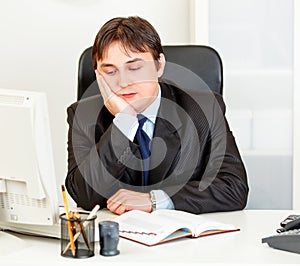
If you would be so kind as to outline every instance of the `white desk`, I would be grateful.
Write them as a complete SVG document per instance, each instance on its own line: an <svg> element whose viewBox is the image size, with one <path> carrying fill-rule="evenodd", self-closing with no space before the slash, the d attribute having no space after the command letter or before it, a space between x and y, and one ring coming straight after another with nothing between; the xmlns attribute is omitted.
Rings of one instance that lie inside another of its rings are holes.
<svg viewBox="0 0 300 266"><path fill-rule="evenodd" d="M149 265L161 265L214 264L236 265L243 264L300 264L300 254L287 252L270 248L267 244L261 244L261 238L272 235L279 226L279 222L284 219L287 215L294 213L299 214L299 212L289 210L285 211L247 210L234 212L205 214L204 215L212 219L227 223L233 224L241 229L242 231L209 236L195 239L186 238L151 247L147 247L143 245L124 239L120 239L119 245L120 255L112 257L104 257L99 254L99 246L98 242L96 243L95 256L87 259L79 259L65 258L60 255L60 241L56 239L18 235L17 236L26 242L27 247L16 251L4 256L0 256L0 265L6 266L13 265L72 265ZM100 212L100 220L111 219L112 215L107 216L106 212ZM0 241L0 248L5 244Z"/></svg>

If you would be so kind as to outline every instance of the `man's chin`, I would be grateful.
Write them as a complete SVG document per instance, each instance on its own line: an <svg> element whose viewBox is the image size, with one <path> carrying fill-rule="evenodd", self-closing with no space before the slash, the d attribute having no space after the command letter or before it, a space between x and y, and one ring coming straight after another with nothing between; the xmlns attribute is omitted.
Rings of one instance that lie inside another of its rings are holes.
<svg viewBox="0 0 300 266"><path fill-rule="evenodd" d="M143 100L136 101L132 103L129 103L135 110L137 113L140 113L144 111L153 101L152 101L149 99L141 99Z"/></svg>

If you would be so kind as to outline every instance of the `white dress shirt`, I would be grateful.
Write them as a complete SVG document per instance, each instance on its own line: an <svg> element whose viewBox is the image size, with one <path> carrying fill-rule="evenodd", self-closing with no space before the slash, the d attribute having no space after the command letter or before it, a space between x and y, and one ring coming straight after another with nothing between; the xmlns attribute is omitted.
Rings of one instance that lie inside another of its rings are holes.
<svg viewBox="0 0 300 266"><path fill-rule="evenodd" d="M137 131L138 127L138 121L137 117L128 114L122 113L117 113L114 117L113 122L130 141L133 141ZM153 101L151 105L146 108L142 113L147 119L143 126L143 129L152 141L155 124L156 119L161 100L161 90L159 86L159 90L157 98ZM156 204L156 209L174 209L174 205L172 201L168 195L162 190L152 190L155 196Z"/></svg>

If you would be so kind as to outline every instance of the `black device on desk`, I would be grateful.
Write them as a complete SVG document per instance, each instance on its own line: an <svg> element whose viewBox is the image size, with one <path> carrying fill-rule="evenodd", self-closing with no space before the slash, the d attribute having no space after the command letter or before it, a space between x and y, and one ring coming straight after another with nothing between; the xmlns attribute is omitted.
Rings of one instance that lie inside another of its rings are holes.
<svg viewBox="0 0 300 266"><path fill-rule="evenodd" d="M296 253L300 253L300 215L289 215L285 220L280 223L282 227L276 230L278 234L267 237L262 239L262 243L266 243L271 247L277 249L288 251Z"/></svg>

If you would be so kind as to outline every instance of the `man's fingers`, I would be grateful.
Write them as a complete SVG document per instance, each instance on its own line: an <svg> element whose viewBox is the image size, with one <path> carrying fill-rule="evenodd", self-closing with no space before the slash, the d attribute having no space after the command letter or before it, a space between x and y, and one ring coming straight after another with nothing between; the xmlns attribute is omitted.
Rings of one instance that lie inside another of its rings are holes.
<svg viewBox="0 0 300 266"><path fill-rule="evenodd" d="M125 190L121 189L119 190L107 200L107 204L111 204L115 203L122 204L127 195L128 192L124 191Z"/></svg>
<svg viewBox="0 0 300 266"><path fill-rule="evenodd" d="M113 93L108 85L104 79L103 75L100 74L98 70L95 70L95 72L97 80L101 94L105 101L111 97Z"/></svg>
<svg viewBox="0 0 300 266"><path fill-rule="evenodd" d="M112 196L107 200L107 208L111 211L118 214L124 213L127 209L126 204L127 197L130 195L130 191L124 190L125 189L120 189Z"/></svg>
<svg viewBox="0 0 300 266"><path fill-rule="evenodd" d="M126 212L127 211L125 206L121 205L116 209L115 209L114 213L118 214L119 215L120 215Z"/></svg>
<svg viewBox="0 0 300 266"><path fill-rule="evenodd" d="M125 212L130 210L137 209L149 212L151 211L151 204L150 197L149 193L144 193L132 191L124 189L120 189L112 196L107 200L107 208L112 212L119 214L121 214Z"/></svg>
<svg viewBox="0 0 300 266"><path fill-rule="evenodd" d="M126 208L124 204L123 206L123 202L119 201L111 201L108 205L107 203L107 207L111 212L119 214L125 211Z"/></svg>

